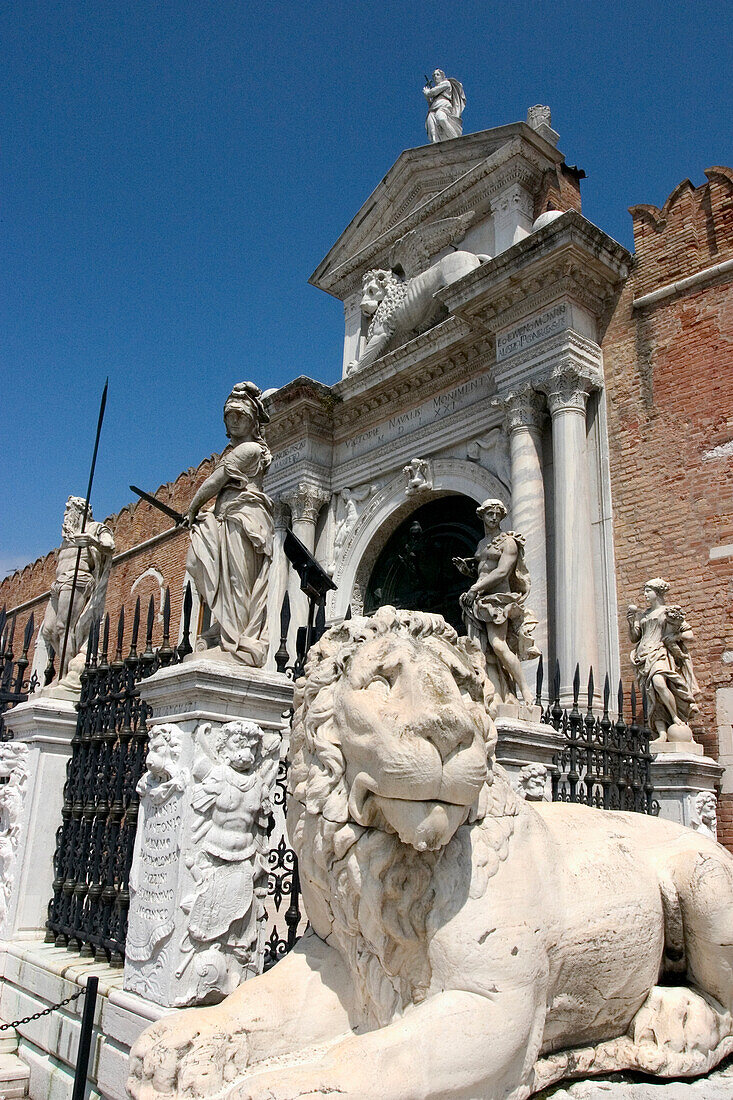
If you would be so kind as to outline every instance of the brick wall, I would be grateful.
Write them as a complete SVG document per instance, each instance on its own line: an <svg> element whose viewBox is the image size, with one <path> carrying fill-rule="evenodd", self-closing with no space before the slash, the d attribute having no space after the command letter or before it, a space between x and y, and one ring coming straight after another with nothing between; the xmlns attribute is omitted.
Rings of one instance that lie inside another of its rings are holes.
<svg viewBox="0 0 733 1100"><path fill-rule="evenodd" d="M624 678L631 677L625 607L632 602L642 606L641 585L651 576L662 575L673 584L668 599L683 606L696 637L691 650L701 690L702 721L696 733L708 754L717 757L716 688L733 683L732 665L722 662L723 652L733 649L733 557L710 561L710 549L733 541L733 456L706 457L712 449L733 441L733 272L689 288L635 310L633 300L733 257L733 171L716 167L707 171L708 182L697 189L685 180L661 207L633 206L636 262L606 333L603 343L608 407L615 546ZM733 795L724 796L720 814L722 839L733 848Z"/></svg>
<svg viewBox="0 0 733 1100"><path fill-rule="evenodd" d="M150 595L154 596L156 607L154 642L160 642L161 624L159 620L161 585L169 587L171 596L171 634L175 644L181 613L188 535L184 529L172 529L172 521L148 503L140 501L126 506L118 513L103 520L114 532L116 551L108 586L106 606L114 633L121 608L126 607L125 643L129 643L135 599L140 594L144 629L145 616ZM0 607L5 606L9 612L18 607L14 649L17 654L27 619L34 613L36 635L43 619L50 586L54 579L56 566L55 551L17 571L0 583ZM197 488L210 473L218 456L214 455L179 475L177 479L159 487L154 495L178 511L185 512ZM151 546L140 545L159 535L165 536ZM36 640L29 656L32 663ZM149 569L156 573L144 576Z"/></svg>

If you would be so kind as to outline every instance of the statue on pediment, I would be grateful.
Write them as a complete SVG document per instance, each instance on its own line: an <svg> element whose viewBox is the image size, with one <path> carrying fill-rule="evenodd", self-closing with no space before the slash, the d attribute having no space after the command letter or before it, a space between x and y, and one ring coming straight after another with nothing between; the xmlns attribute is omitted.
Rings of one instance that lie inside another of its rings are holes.
<svg viewBox="0 0 733 1100"><path fill-rule="evenodd" d="M428 102L428 114L426 120L426 129L430 144L462 136L462 113L467 103L462 84L453 78L447 78L443 70L437 69L433 72L432 83L429 81L423 89L423 93Z"/></svg>

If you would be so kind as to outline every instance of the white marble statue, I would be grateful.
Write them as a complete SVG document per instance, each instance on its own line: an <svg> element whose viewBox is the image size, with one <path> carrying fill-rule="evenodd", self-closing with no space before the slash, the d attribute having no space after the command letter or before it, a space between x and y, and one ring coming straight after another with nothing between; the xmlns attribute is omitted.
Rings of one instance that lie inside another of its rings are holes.
<svg viewBox="0 0 733 1100"><path fill-rule="evenodd" d="M334 518L333 561L334 568L340 558L347 540L357 521L362 510L369 498L377 492L377 485L367 483L353 488L344 487L334 498Z"/></svg>
<svg viewBox="0 0 733 1100"><path fill-rule="evenodd" d="M272 459L263 434L263 426L270 420L261 400L259 388L253 382L243 382L234 386L224 406L224 421L231 444L194 496L186 518L191 530L187 569L202 600L211 609L212 627L198 639L197 648L212 650L211 656L223 656L249 666L263 667L267 656L267 591L274 536L273 502L262 490L263 479ZM203 505L214 497L214 509L201 512Z"/></svg>
<svg viewBox="0 0 733 1100"><path fill-rule="evenodd" d="M468 635L479 641L486 658L488 674L500 702L517 703L519 697L528 707L533 705L533 696L520 663L540 656L531 634L537 621L525 605L530 589L530 579L525 557L523 536L513 531L503 532L499 526L507 514L506 506L499 499L486 499L477 510L477 514L484 524L485 534L471 559L453 558L453 564L465 575L476 578L474 583L460 599Z"/></svg>
<svg viewBox="0 0 733 1100"><path fill-rule="evenodd" d="M404 339L412 332L425 330L447 315L447 310L435 297L436 291L457 281L477 268L488 258L465 251L457 250L440 258L425 270L406 281L393 271L386 269L374 269L367 272L362 279L361 312L370 319L366 345L359 358L348 365L347 375L371 365L384 354L395 340Z"/></svg>
<svg viewBox="0 0 733 1100"><path fill-rule="evenodd" d="M190 848L184 857L193 879L193 891L181 904L188 916L176 978L182 978L190 966L197 977L184 1003L202 1003L210 995L230 994L242 978L257 973L261 959L265 896L267 892L267 831L279 761L280 737L248 720L229 721L216 732L198 732L191 803L194 814Z"/></svg>
<svg viewBox="0 0 733 1100"><path fill-rule="evenodd" d="M432 465L429 459L414 458L402 469L406 479L405 495L409 497L418 495L422 493L431 491L433 487L433 480Z"/></svg>
<svg viewBox="0 0 733 1100"><path fill-rule="evenodd" d="M63 518L61 547L56 551L57 567L41 629L46 648L54 650L58 664L56 680L44 694L54 694L57 689L79 692L81 685L76 661L70 672L70 664L78 657L83 668L84 651L93 622L102 616L115 546L112 531L105 524L95 521L89 508L83 533L81 528L85 505L84 498L69 496ZM67 621L69 628L63 667L60 667ZM79 563L75 587L73 583L78 555Z"/></svg>
<svg viewBox="0 0 733 1100"><path fill-rule="evenodd" d="M128 1089L135 1100L214 1096L234 1100L285 1100L337 1096L342 1100L443 1100L447 1097L522 1100L563 1078L633 1069L660 1077L704 1075L733 1049L733 856L709 838L666 820L563 803L529 802L518 797L495 757L496 731L484 701L490 692L479 646L456 633L440 616L381 607L372 617L352 619L330 629L310 651L305 677L296 686L288 817L310 929L288 955L267 973L244 984L221 1005L175 1014L155 1023L133 1044Z"/></svg>
<svg viewBox="0 0 733 1100"><path fill-rule="evenodd" d="M649 702L649 724L660 742L692 742L694 738L689 722L700 714L696 699L700 690L695 677L687 644L693 637L693 632L686 621L681 607L665 603L665 597L671 585L660 577L646 582L643 589L648 609L641 612L636 605L629 605L627 616L630 638L635 643L630 655L640 687L646 691Z"/></svg>
<svg viewBox="0 0 733 1100"><path fill-rule="evenodd" d="M432 83L428 83L423 89L423 93L428 102L428 112L426 120L426 130L430 144L462 136L462 114L466 104L466 99L462 84L453 78L447 78L442 70L436 69L433 74Z"/></svg>

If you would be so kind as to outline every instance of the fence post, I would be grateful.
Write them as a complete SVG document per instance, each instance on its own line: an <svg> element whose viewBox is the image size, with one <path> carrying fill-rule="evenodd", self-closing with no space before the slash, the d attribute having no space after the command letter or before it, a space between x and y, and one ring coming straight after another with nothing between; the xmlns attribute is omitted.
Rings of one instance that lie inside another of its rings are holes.
<svg viewBox="0 0 733 1100"><path fill-rule="evenodd" d="M75 1073L72 1100L84 1100L86 1089L87 1080L98 985L98 976L90 975L87 979Z"/></svg>

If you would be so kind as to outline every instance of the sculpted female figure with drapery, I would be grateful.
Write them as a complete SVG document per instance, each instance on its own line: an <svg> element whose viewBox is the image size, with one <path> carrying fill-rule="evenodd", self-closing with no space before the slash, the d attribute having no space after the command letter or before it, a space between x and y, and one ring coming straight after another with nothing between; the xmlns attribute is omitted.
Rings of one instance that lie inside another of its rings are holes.
<svg viewBox="0 0 733 1100"><path fill-rule="evenodd" d="M272 501L262 490L263 478L272 458L263 434L263 426L270 420L261 400L261 390L253 382L243 382L234 386L224 406L224 422L232 446L221 457L212 473L196 492L186 517L192 534L187 559L187 569L201 598L211 610L212 626L199 638L199 647L217 651L249 666L262 667L266 660L268 645L266 621L268 577L272 555L274 526ZM201 513L201 507L214 497L213 509Z"/></svg>

